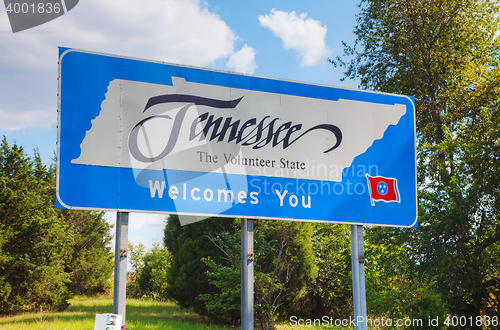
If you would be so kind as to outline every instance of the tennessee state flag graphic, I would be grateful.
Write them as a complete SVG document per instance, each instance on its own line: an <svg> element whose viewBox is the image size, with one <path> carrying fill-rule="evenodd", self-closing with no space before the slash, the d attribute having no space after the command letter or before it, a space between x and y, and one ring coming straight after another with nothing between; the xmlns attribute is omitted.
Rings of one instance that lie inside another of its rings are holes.
<svg viewBox="0 0 500 330"><path fill-rule="evenodd" d="M371 202L371 205L374 206L376 201L391 202L400 202L400 196L399 191L397 185L397 179L393 178L389 178L381 176L375 176L373 177L366 174L366 178L367 178Z"/></svg>

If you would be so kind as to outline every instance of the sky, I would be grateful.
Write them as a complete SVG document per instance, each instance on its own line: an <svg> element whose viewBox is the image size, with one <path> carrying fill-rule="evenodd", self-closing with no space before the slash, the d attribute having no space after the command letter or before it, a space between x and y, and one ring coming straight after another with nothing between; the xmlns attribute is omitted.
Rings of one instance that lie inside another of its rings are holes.
<svg viewBox="0 0 500 330"><path fill-rule="evenodd" d="M30 157L36 147L47 166L55 161L57 130L58 46L143 59L152 60L303 82L352 88L357 88L357 82L348 80L341 82L344 69L335 67L326 60L343 54L342 40L353 46L355 38L354 31L359 1L321 0L280 0L276 1L248 0L150 0L146 1L124 0L81 0L76 7L62 16L45 24L13 34L5 7L0 7L0 137L5 136L10 144L22 145ZM130 215L129 241L135 244L142 243L149 249L154 242L162 243L166 216L134 213ZM113 213L107 213L108 222L114 223L117 216Z"/></svg>

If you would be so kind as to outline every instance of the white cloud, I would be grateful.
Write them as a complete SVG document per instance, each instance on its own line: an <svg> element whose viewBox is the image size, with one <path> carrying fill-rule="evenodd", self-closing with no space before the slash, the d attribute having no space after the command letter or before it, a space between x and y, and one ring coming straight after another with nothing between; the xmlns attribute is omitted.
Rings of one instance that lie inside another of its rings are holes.
<svg viewBox="0 0 500 330"><path fill-rule="evenodd" d="M131 220L129 220L129 229L132 234L140 234L140 232L145 230L160 231L163 236L163 230L165 226L168 215L164 214L137 213L131 213Z"/></svg>
<svg viewBox="0 0 500 330"><path fill-rule="evenodd" d="M331 50L326 46L325 41L327 30L327 26L322 26L320 22L311 18L307 18L307 13L303 13L298 16L294 11L289 13L272 9L270 15L260 16L258 18L261 26L269 29L278 37L282 40L285 49L293 49L297 51L302 60L301 63L302 66L312 66L325 61L328 55L331 54Z"/></svg>
<svg viewBox="0 0 500 330"><path fill-rule="evenodd" d="M252 74L257 66L255 62L255 58L256 52L253 48L245 44L239 51L231 55L228 62L226 64L227 67L238 72Z"/></svg>
<svg viewBox="0 0 500 330"><path fill-rule="evenodd" d="M129 213L128 242L138 245L140 242L150 251L155 243L163 244L164 232L168 215L166 214L136 213ZM109 233L114 237L110 245L110 246L113 251L115 246L116 220L116 212L106 212L106 221L114 226Z"/></svg>
<svg viewBox="0 0 500 330"><path fill-rule="evenodd" d="M0 109L0 128L7 131L13 131L21 129L28 127L38 127L49 128L53 122L52 115L47 111L39 110L27 111L20 113L14 113Z"/></svg>
<svg viewBox="0 0 500 330"><path fill-rule="evenodd" d="M0 54L0 129L11 130L33 127L46 127L56 123L57 115L57 47L62 46L133 57L199 66L207 66L220 59L227 58L234 53L234 43L238 37L218 15L209 11L202 0L151 0L147 1L123 0L88 0L79 2L75 8L63 16L40 26L14 34L10 32L7 15L0 12L0 43L2 47Z"/></svg>
<svg viewBox="0 0 500 330"><path fill-rule="evenodd" d="M152 0L145 2L140 2L133 0L89 0L88 5L80 4L75 8L81 11L78 20L74 20L68 24L60 20L58 24L72 40L87 43L104 52L117 52L131 56L161 60L184 64L203 66L230 55L234 50L233 45L237 37L234 33L218 15L212 13L197 0Z"/></svg>

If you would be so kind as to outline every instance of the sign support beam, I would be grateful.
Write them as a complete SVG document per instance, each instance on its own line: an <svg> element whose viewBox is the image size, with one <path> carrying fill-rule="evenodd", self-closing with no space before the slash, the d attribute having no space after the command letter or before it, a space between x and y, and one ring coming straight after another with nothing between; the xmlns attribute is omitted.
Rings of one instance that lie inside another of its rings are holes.
<svg viewBox="0 0 500 330"><path fill-rule="evenodd" d="M243 218L241 220L241 330L254 330L254 282L254 240L253 233L254 221Z"/></svg>
<svg viewBox="0 0 500 330"><path fill-rule="evenodd" d="M113 314L122 315L122 325L126 324L125 323L126 299L127 262L128 229L129 219L129 212L117 212L115 246L115 259L114 282Z"/></svg>
<svg viewBox="0 0 500 330"><path fill-rule="evenodd" d="M351 252L352 270L353 292L354 315L355 321L355 330L367 330L367 322L366 295L365 284L364 261L365 261L363 243L363 226L359 225L351 225Z"/></svg>

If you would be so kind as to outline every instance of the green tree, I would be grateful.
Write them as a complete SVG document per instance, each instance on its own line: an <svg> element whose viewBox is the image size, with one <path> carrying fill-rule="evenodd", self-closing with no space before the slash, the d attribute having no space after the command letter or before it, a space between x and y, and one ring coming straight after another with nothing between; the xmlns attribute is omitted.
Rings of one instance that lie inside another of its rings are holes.
<svg viewBox="0 0 500 330"><path fill-rule="evenodd" d="M409 230L378 228L373 231L380 243L403 247L415 266L414 272L424 279L437 279L437 288L454 315L476 316L482 314L498 313L500 270L498 254L500 237L499 206L500 181L497 174L500 163L499 68L499 2L491 0L361 0L361 12L355 32L357 39L353 47L346 46L346 55L353 58L346 64L339 58L334 62L347 68L346 77L359 79L361 87L387 92L414 95L416 102L418 151L419 229Z"/></svg>
<svg viewBox="0 0 500 330"><path fill-rule="evenodd" d="M366 229L365 254L366 259L365 268L367 301L369 314L376 318L383 318L394 320L400 319L425 320L422 325L413 325L405 327L411 329L443 329L445 318L448 313L448 309L441 294L437 290L437 281L426 274L420 275L416 264L411 254L407 254L407 248L391 242L383 241L394 237L381 237L377 235L379 228L372 227ZM438 324L429 325L429 318L438 320ZM391 328L399 328L395 322Z"/></svg>
<svg viewBox="0 0 500 330"><path fill-rule="evenodd" d="M127 294L133 297L138 298L148 297L160 300L165 300L168 298L166 290L167 288L167 270L170 263L171 253L156 242L150 251L147 251L144 245L140 243L136 246L129 242L128 245L129 256L133 271L127 274Z"/></svg>
<svg viewBox="0 0 500 330"><path fill-rule="evenodd" d="M170 252L159 244L154 244L152 249L145 254L144 261L144 266L141 271L137 281L140 289L147 294L154 298L159 299L166 300L167 296L167 288L168 284L167 277L167 271L172 257Z"/></svg>
<svg viewBox="0 0 500 330"><path fill-rule="evenodd" d="M264 233L265 239L269 242L275 242L273 247L274 253L267 253L261 260L262 273L272 274L280 261L280 258L284 258L282 267L279 273L280 278L279 283L284 283L283 290L287 293L276 312L278 319L287 319L292 315L306 317L310 316L310 303L309 296L311 284L314 282L318 274L318 267L315 256L312 239L314 232L314 227L313 223L289 221L256 221L256 228ZM294 270L288 273L288 269Z"/></svg>
<svg viewBox="0 0 500 330"><path fill-rule="evenodd" d="M208 236L211 241L224 255L219 263L215 262L210 256L202 259L208 268L206 273L209 283L214 286L217 290L199 295L198 298L204 302L209 316L215 321L220 323L237 325L240 320L241 314L241 234L237 231L232 234L228 232L223 232ZM260 257L260 236L257 231L254 231L254 240L256 240L254 247L255 261ZM259 273L258 267L254 272Z"/></svg>
<svg viewBox="0 0 500 330"><path fill-rule="evenodd" d="M72 234L71 254L71 258L65 261L65 272L70 273L70 281L67 285L70 292L77 295L93 295L102 293L109 289L111 285L110 278L112 278L114 266L113 255L110 251L110 246L112 238L110 234L110 226L106 221L104 212L73 210L58 210L58 214L60 219L69 225L68 232Z"/></svg>
<svg viewBox="0 0 500 330"><path fill-rule="evenodd" d="M113 267L106 262L110 260L108 243L110 239L108 232L109 228L101 213L85 211L73 212L54 209L55 187L55 168L43 165L38 153L31 159L24 154L23 148L16 145L9 147L5 136L0 147L0 313L9 313L42 309L63 309L68 306L67 299L74 293L94 293L103 290Z"/></svg>
<svg viewBox="0 0 500 330"><path fill-rule="evenodd" d="M293 222L256 220L254 230L254 308L255 318L261 325L262 329L274 329L276 319L286 319L293 315L305 315L304 310L299 309L304 306L304 298L308 291L309 284L313 282L318 270L314 262L311 238L313 224ZM210 284L214 285L218 290L200 295L212 317L220 322L236 324L240 316L241 282L241 243L240 232L231 233L223 232L210 238L214 245L222 251L224 255L220 262L216 262L209 257L203 260L210 269L207 273Z"/></svg>
<svg viewBox="0 0 500 330"><path fill-rule="evenodd" d="M135 298L141 298L147 292L143 292L139 286L138 280L141 275L145 262L146 251L146 247L140 242L136 247L132 242L128 242L128 250L129 260L132 267L132 272L127 272L127 294Z"/></svg>
<svg viewBox="0 0 500 330"><path fill-rule="evenodd" d="M0 152L0 284L1 296L0 313L8 313L23 310L32 310L38 308L53 308L62 309L68 306L66 300L71 296L66 284L70 281L70 274L64 271L65 265L65 260L71 258L70 248L72 240L72 235L68 235L69 224L60 219L52 205L54 188L50 183L53 179L41 163L40 159L36 154L34 162L25 156L22 148L15 145L10 149L4 136Z"/></svg>
<svg viewBox="0 0 500 330"><path fill-rule="evenodd" d="M312 241L314 252L316 258L315 263L318 268L318 275L312 283L310 290L311 294L310 304L312 312L311 316L317 318L326 315L339 319L347 318L352 315L352 289L351 266L350 241L350 227L346 225L319 223L314 225L314 233Z"/></svg>
<svg viewBox="0 0 500 330"><path fill-rule="evenodd" d="M183 308L193 308L194 311L203 315L207 315L207 310L203 301L197 298L200 294L213 293L218 289L210 284L206 272L210 269L201 259L209 257L219 264L224 255L210 240L208 234L213 236L217 233L225 232L234 233L238 228L238 224L234 219L224 218L211 218L185 226L181 226L177 215L170 215L165 228L164 245L172 255L167 272L167 281L168 285L166 290L168 297L174 299Z"/></svg>

